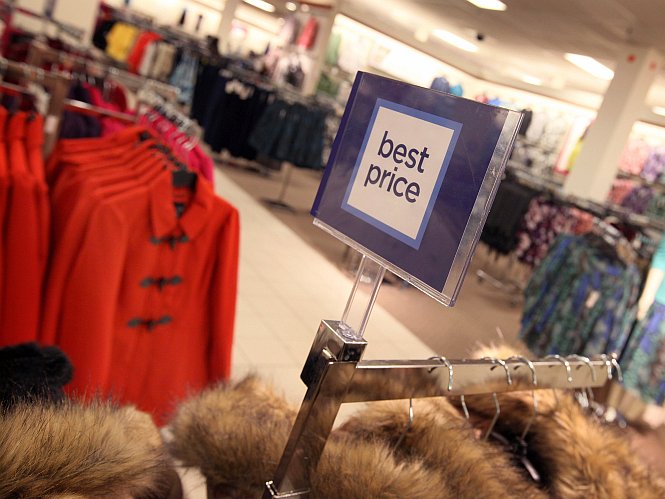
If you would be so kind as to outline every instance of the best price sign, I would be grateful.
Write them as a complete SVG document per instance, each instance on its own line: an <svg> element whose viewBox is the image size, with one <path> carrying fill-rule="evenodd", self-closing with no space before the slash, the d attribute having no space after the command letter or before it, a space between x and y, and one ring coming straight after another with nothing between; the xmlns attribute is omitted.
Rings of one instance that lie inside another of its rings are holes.
<svg viewBox="0 0 665 499"><path fill-rule="evenodd" d="M462 125L440 117L378 98L354 172L353 180L349 185L342 208L416 249L420 243Z"/></svg>
<svg viewBox="0 0 665 499"><path fill-rule="evenodd" d="M383 264L388 268L446 305L453 305L497 188L521 119L521 113L460 98L448 94L361 72L356 78L312 211L316 224L358 250Z"/></svg>

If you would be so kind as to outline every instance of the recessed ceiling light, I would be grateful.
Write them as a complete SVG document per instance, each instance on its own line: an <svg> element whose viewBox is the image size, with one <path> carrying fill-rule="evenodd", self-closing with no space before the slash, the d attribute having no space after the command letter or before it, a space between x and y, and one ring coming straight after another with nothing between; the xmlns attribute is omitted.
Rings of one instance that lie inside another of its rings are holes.
<svg viewBox="0 0 665 499"><path fill-rule="evenodd" d="M586 71L590 74L598 78L606 80L612 80L615 72L592 57L576 54L566 53L564 58L573 64Z"/></svg>
<svg viewBox="0 0 665 499"><path fill-rule="evenodd" d="M287 10L292 11L292 12L297 10L297 5L293 2L286 2L285 6Z"/></svg>
<svg viewBox="0 0 665 499"><path fill-rule="evenodd" d="M445 42L458 48L468 52L478 52L478 46L454 34L449 32L442 29L436 29L432 32L434 36L439 38Z"/></svg>
<svg viewBox="0 0 665 499"><path fill-rule="evenodd" d="M656 107L652 107L652 112L659 115L664 116L665 116L665 107L664 107L654 106Z"/></svg>
<svg viewBox="0 0 665 499"><path fill-rule="evenodd" d="M525 74L520 77L521 80L526 83L533 85L539 86L543 84L543 80L537 77L530 75Z"/></svg>
<svg viewBox="0 0 665 499"><path fill-rule="evenodd" d="M302 4L301 7L302 12L304 12L306 13L310 11L310 9L309 5L305 4Z"/></svg>
<svg viewBox="0 0 665 499"><path fill-rule="evenodd" d="M471 3L477 7L482 9L500 11L505 11L507 8L506 4L505 4L499 0L466 0Z"/></svg>
<svg viewBox="0 0 665 499"><path fill-rule="evenodd" d="M274 5L266 1L262 0L242 0L246 3L267 12L274 12L276 9Z"/></svg>

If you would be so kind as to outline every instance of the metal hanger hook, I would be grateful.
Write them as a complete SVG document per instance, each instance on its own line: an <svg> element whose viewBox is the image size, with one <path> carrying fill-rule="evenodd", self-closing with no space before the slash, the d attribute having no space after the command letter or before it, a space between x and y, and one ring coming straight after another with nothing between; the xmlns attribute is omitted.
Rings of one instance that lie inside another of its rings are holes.
<svg viewBox="0 0 665 499"><path fill-rule="evenodd" d="M512 379L510 373L510 371L505 361L504 361L500 359L489 357L485 357L481 360L488 360L495 364L501 365L504 369L505 370L507 383L508 385L512 385Z"/></svg>
<svg viewBox="0 0 665 499"><path fill-rule="evenodd" d="M454 369L450 361L446 357L442 356L435 356L428 359L429 360L438 360L448 367L449 375L447 390L452 392L453 384ZM437 368L431 368L429 371L430 372Z"/></svg>
<svg viewBox="0 0 665 499"><path fill-rule="evenodd" d="M616 357L612 356L610 360L611 364L613 365L616 370L617 374L617 378L620 383L624 382L623 381L623 377L622 370L618 361Z"/></svg>
<svg viewBox="0 0 665 499"><path fill-rule="evenodd" d="M607 355L605 354L601 354L597 357L599 357L599 359L605 363L607 370L607 376L608 380L613 380L612 364Z"/></svg>
<svg viewBox="0 0 665 499"><path fill-rule="evenodd" d="M558 361L562 363L565 367L566 368L567 380L571 384L573 380L571 372L570 363L564 358L559 355L553 354L555 355L548 355L544 358L547 359L553 359Z"/></svg>
<svg viewBox="0 0 665 499"><path fill-rule="evenodd" d="M411 428L414 420L413 399L410 397L409 402L408 421L404 430L398 439L395 445L395 449L399 447L404 439Z"/></svg>
<svg viewBox="0 0 665 499"><path fill-rule="evenodd" d="M596 374L594 369L589 358L581 355L574 354L566 357L567 360L570 359L579 361L585 363L589 369L591 373L592 381L595 382L596 380Z"/></svg>
<svg viewBox="0 0 665 499"><path fill-rule="evenodd" d="M523 356L515 355L517 356L512 356L506 359L507 362L515 361L523 363L527 365L531 371L532 375L532 384L537 387L537 376L536 372L535 367L532 361L527 358ZM520 366L516 366L515 369L516 369Z"/></svg>
<svg viewBox="0 0 665 499"><path fill-rule="evenodd" d="M496 410L495 413L494 417L484 437L484 440L487 441L495 426L498 420L500 413L500 406L496 393L492 393L492 395L495 405Z"/></svg>

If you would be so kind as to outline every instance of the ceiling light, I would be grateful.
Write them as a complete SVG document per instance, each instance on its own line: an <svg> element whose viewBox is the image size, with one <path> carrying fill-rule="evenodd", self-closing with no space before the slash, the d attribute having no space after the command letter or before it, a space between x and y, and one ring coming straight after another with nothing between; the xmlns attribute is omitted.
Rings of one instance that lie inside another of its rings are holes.
<svg viewBox="0 0 665 499"><path fill-rule="evenodd" d="M276 9L274 5L270 3L263 0L242 0L246 3L267 12L274 12Z"/></svg>
<svg viewBox="0 0 665 499"><path fill-rule="evenodd" d="M435 29L432 33L437 37L447 43L465 51L470 52L477 52L479 47L472 43L454 34L449 32L442 29Z"/></svg>
<svg viewBox="0 0 665 499"><path fill-rule="evenodd" d="M614 76L614 71L591 57L577 54L566 53L564 58L573 64L586 71L590 74L598 78L606 80L612 80Z"/></svg>
<svg viewBox="0 0 665 499"><path fill-rule="evenodd" d="M297 10L297 6L295 3L291 2L286 2L285 6L287 10L292 11L292 12Z"/></svg>
<svg viewBox="0 0 665 499"><path fill-rule="evenodd" d="M428 30L424 28L419 28L414 34L414 38L419 41L423 43L427 42L429 38L429 30Z"/></svg>
<svg viewBox="0 0 665 499"><path fill-rule="evenodd" d="M309 5L305 4L302 4L301 8L302 12L306 12L305 13L309 12L310 8Z"/></svg>
<svg viewBox="0 0 665 499"><path fill-rule="evenodd" d="M499 0L466 0L471 3L477 7L482 9L500 11L505 11L507 8L506 4L505 4Z"/></svg>
<svg viewBox="0 0 665 499"><path fill-rule="evenodd" d="M652 112L659 115L664 116L665 116L665 107L664 107L654 106L656 107L652 107Z"/></svg>
<svg viewBox="0 0 665 499"><path fill-rule="evenodd" d="M543 84L543 80L537 77L525 74L520 77L521 80L526 83L533 85L539 86Z"/></svg>

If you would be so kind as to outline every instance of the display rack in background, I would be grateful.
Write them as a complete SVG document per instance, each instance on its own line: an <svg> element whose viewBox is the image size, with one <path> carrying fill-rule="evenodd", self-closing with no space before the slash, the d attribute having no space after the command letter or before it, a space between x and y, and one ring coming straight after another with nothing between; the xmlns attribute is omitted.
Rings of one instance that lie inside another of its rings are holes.
<svg viewBox="0 0 665 499"><path fill-rule="evenodd" d="M218 156L217 160L222 164L241 167L266 176L275 171L282 171L282 180L277 197L263 200L270 206L288 210L294 210L286 199L292 168L322 169L339 121L337 103L325 96L304 96L298 91L288 86L276 86L267 77L249 69L246 62L229 58L212 64L203 64L200 69L192 102L191 115L203 128L205 141Z"/></svg>
<svg viewBox="0 0 665 499"><path fill-rule="evenodd" d="M506 175L497 194L481 238L494 257L495 264L499 254L508 258L508 268L501 276L489 271L486 262L477 272L478 279L489 283L506 294L514 305L518 302L524 290L532 268L537 267L546 256L557 237L562 234L582 234L590 232L594 227L594 222L606 221L620 228L630 240L630 246L642 263L649 261L665 226L662 221L635 214L625 209L609 203L601 204L563 193L561 183L557 176L540 176L521 166L509 163Z"/></svg>
<svg viewBox="0 0 665 499"><path fill-rule="evenodd" d="M118 9L101 3L92 43L111 63L128 71L176 86L181 90L177 100L182 104L190 105L200 61L216 60L220 58L216 44L188 33L176 27L156 24L153 19L129 8Z"/></svg>

